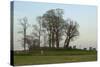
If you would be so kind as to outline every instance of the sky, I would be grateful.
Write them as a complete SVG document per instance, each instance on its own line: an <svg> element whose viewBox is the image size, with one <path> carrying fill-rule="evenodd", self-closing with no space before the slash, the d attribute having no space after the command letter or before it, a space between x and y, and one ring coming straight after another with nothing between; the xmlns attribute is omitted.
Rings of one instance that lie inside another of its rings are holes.
<svg viewBox="0 0 100 67"><path fill-rule="evenodd" d="M36 18L37 16L41 16L47 11L51 9L55 9L59 8L64 10L64 16L63 16L65 20L69 18L70 18L75 21L77 21L77 22L79 25L79 30L80 34L78 38L77 36L77 39L69 44L72 46L75 45L78 47L76 48L87 48L92 47L97 48L97 7L95 6L82 5L66 4L62 4L50 3L34 2L30 2L26 1L28 2L20 1L14 1L14 6L13 4L14 8L14 50L22 50L23 48L20 42L18 41L21 39L22 35L17 33L19 32L18 31L22 30L21 29L21 27L19 23L18 19L22 18L26 16L28 19L28 23L32 25L33 24L37 24ZM28 27L28 31L27 34L30 34L31 32L31 25L29 29ZM63 46L62 44L61 46Z"/></svg>

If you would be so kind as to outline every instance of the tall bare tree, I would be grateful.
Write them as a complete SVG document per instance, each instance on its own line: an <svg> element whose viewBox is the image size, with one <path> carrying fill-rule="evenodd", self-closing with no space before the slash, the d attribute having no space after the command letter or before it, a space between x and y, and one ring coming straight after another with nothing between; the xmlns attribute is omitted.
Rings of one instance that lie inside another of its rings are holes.
<svg viewBox="0 0 100 67"><path fill-rule="evenodd" d="M36 18L38 22L38 25L33 25L34 31L33 29L33 33L34 37L37 37L39 41L39 45L40 47L41 38L42 28L41 24L42 26L42 18L43 17L39 16Z"/></svg>
<svg viewBox="0 0 100 67"><path fill-rule="evenodd" d="M24 47L24 52L26 49L26 34L28 26L29 26L27 17L22 17L24 18L19 19L20 24L22 28L22 30L17 32L23 34L23 38L22 38L24 41L23 45Z"/></svg>
<svg viewBox="0 0 100 67"><path fill-rule="evenodd" d="M64 43L64 47L68 48L69 46L70 41L76 40L75 39L78 35L79 37L79 31L78 30L79 24L77 22L70 19L68 19L65 24L64 28L65 30L66 38Z"/></svg>
<svg viewBox="0 0 100 67"><path fill-rule="evenodd" d="M50 15L51 14L53 14L51 12L53 11L52 10L48 11L44 14L43 15L43 21L42 26L44 29L45 27L48 32L48 37L49 35L48 39L49 43L49 47L52 47L52 27L53 23L52 25L52 19Z"/></svg>
<svg viewBox="0 0 100 67"><path fill-rule="evenodd" d="M62 30L64 26L63 27L65 20L64 22L63 15L64 14L63 10L58 8L58 9L55 10L55 25L54 23L55 34L56 38L55 36L56 42L56 47L59 48L59 44L62 34Z"/></svg>
<svg viewBox="0 0 100 67"><path fill-rule="evenodd" d="M61 30L63 26L62 26L64 22L63 15L63 10L58 8L59 9L54 9L48 10L43 16L43 20L44 18L43 23L43 27L45 27L49 33L49 45L51 48L51 44L53 48L56 43L56 47L59 48L59 44L60 40L59 42L61 34Z"/></svg>

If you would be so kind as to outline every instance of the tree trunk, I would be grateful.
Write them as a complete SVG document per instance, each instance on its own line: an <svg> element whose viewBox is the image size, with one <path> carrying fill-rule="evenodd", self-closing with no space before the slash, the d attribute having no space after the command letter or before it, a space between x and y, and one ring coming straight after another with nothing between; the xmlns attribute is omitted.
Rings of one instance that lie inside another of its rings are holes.
<svg viewBox="0 0 100 67"><path fill-rule="evenodd" d="M49 35L49 46L51 49L51 32Z"/></svg>
<svg viewBox="0 0 100 67"><path fill-rule="evenodd" d="M66 46L66 42L67 44L68 36L65 40L64 45L64 49Z"/></svg>
<svg viewBox="0 0 100 67"><path fill-rule="evenodd" d="M57 44L57 48L59 48L59 40L58 37L56 42L57 42L56 46Z"/></svg>
<svg viewBox="0 0 100 67"><path fill-rule="evenodd" d="M56 32L56 45L58 49L59 47L59 39L58 32Z"/></svg>
<svg viewBox="0 0 100 67"><path fill-rule="evenodd" d="M67 49L69 47L70 39L70 37L67 42L66 47Z"/></svg>
<svg viewBox="0 0 100 67"><path fill-rule="evenodd" d="M70 39L71 38L67 37L64 43L64 47L67 48L69 47Z"/></svg>
<svg viewBox="0 0 100 67"><path fill-rule="evenodd" d="M52 46L54 49L54 42L55 44L54 36L54 32L52 32Z"/></svg>
<svg viewBox="0 0 100 67"><path fill-rule="evenodd" d="M39 32L39 48L40 46L40 30Z"/></svg>
<svg viewBox="0 0 100 67"><path fill-rule="evenodd" d="M24 28L24 52L26 49L26 28Z"/></svg>

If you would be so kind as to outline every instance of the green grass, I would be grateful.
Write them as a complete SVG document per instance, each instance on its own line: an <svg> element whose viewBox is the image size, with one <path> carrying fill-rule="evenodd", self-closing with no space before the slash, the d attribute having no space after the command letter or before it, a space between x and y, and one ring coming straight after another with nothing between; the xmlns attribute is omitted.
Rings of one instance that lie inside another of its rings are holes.
<svg viewBox="0 0 100 67"><path fill-rule="evenodd" d="M41 49L44 50L44 52L42 56L40 52L42 50L40 49L36 50L38 49L34 50L31 52L30 53L28 52L24 53L26 52L17 52L19 53L15 52L14 57L14 65L31 65L40 64L44 64L59 63L63 63L76 62L91 61L96 61L97 59L97 52L95 51L79 50L77 49L73 50L72 48L72 50L60 49Z"/></svg>
<svg viewBox="0 0 100 67"><path fill-rule="evenodd" d="M35 49L31 52L17 52L19 53L15 52L14 51L14 55L18 56L17 55L19 56L20 54L20 56L25 55L23 56L27 55L30 56L28 55L40 56L41 54L41 50L43 50L43 55L46 56L60 56L65 55L63 56L68 55L93 55L97 54L97 51L90 51L86 50L74 49L63 49L59 48L61 49Z"/></svg>
<svg viewBox="0 0 100 67"><path fill-rule="evenodd" d="M14 65L27 65L31 64L29 65L33 64L31 65L38 64L45 64L58 63L62 63L75 62L89 61L96 61L97 59L96 60L96 55L81 55L77 56L14 56L15 61L14 59Z"/></svg>

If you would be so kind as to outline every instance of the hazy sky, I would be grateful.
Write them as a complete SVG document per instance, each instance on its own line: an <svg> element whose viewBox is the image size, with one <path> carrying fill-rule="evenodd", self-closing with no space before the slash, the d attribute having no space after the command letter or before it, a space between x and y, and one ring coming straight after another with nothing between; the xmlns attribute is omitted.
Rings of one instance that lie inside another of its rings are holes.
<svg viewBox="0 0 100 67"><path fill-rule="evenodd" d="M64 19L72 18L70 19L77 21L78 24L80 25L79 30L80 34L78 38L76 38L78 39L70 43L72 44L69 45L77 45L78 48L82 48L87 47L87 48L89 47L93 47L97 48L97 7L95 6L79 5L63 4L47 3L43 3L31 2L15 1L14 4L14 49L17 50L22 49L21 43L17 40L20 40L21 38L21 34L16 33L20 30L21 30L21 25L20 27L18 19L22 18L26 16L28 19L28 23L31 24L35 24L37 23L36 18L37 16L41 16L42 15L47 11L51 9L54 9L59 8L64 10ZM27 33L29 34L31 32L30 28L29 28Z"/></svg>

